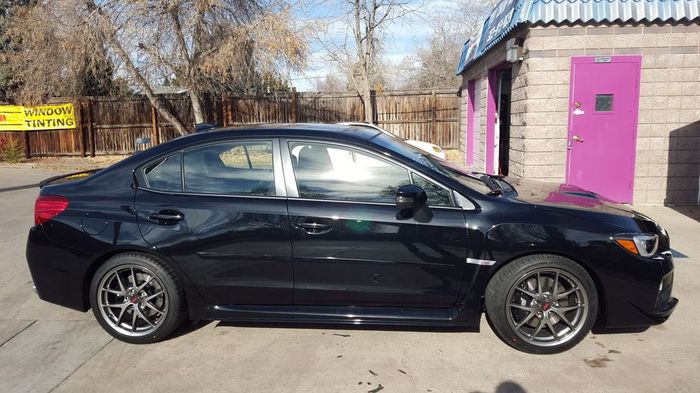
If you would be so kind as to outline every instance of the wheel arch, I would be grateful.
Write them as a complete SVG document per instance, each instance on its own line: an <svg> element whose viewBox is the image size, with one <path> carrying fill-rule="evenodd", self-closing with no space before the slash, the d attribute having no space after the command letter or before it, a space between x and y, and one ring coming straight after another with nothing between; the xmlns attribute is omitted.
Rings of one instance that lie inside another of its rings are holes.
<svg viewBox="0 0 700 393"><path fill-rule="evenodd" d="M486 288L497 272L510 263L518 259L529 256L538 255L552 255L566 258L582 267L589 275L595 284L598 295L598 313L594 326L600 325L607 317L606 299L605 290L601 280L591 266L583 259L572 255L568 253L557 250L529 250L526 252L515 254L510 256L502 262L494 265L494 268L489 270L489 274L485 282L482 292L482 298L485 297Z"/></svg>
<svg viewBox="0 0 700 393"><path fill-rule="evenodd" d="M107 261L111 258L121 254L134 253L141 254L159 259L172 268L184 289L188 307L190 303L190 297L195 295L190 282L176 263L174 263L171 259L155 250L137 246L131 246L112 249L103 253L96 257L88 267L84 276L82 286L83 302L84 312L90 308L90 286L94 276L98 269Z"/></svg>

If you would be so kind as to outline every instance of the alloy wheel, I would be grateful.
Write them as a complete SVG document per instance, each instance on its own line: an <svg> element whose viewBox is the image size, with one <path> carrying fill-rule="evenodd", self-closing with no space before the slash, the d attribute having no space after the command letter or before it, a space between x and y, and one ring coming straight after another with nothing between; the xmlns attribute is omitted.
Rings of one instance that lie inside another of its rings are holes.
<svg viewBox="0 0 700 393"><path fill-rule="evenodd" d="M507 296L506 315L509 323L514 332L525 341L538 346L551 346L560 345L567 342L577 335L585 323L589 310L586 291L577 278L565 270L552 268L544 268L532 271L520 277L511 288Z"/></svg>
<svg viewBox="0 0 700 393"><path fill-rule="evenodd" d="M143 336L149 334L158 328L168 313L168 295L163 284L155 274L147 268L136 265L122 265L114 268L105 274L99 284L97 297L101 315L108 324L119 333L130 336Z"/></svg>

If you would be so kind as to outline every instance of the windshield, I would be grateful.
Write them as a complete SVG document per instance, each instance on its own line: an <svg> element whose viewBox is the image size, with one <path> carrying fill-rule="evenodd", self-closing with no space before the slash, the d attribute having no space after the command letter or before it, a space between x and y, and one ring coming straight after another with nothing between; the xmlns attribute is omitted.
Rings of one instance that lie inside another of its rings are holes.
<svg viewBox="0 0 700 393"><path fill-rule="evenodd" d="M437 171L449 177L474 190L484 194L489 194L499 186L487 175L479 174L457 166L449 162L430 155L398 138L381 133L371 138L374 142L402 156L409 158L418 163L429 168Z"/></svg>

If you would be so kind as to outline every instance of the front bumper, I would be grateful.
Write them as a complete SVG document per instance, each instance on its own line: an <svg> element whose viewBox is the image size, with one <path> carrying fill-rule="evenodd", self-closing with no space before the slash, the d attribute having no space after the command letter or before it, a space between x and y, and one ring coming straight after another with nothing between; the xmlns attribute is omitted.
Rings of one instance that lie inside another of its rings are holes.
<svg viewBox="0 0 700 393"><path fill-rule="evenodd" d="M678 300L672 296L674 269L673 259L670 252L662 252L654 258L644 258L632 255L621 249L610 254L610 259L606 265L613 268L600 277L603 285L604 300L602 306L602 315L598 322L599 327L612 329L641 328L663 323L668 319L678 304Z"/></svg>
<svg viewBox="0 0 700 393"><path fill-rule="evenodd" d="M659 309L655 310L654 313L650 314L649 316L655 323L659 324L663 323L668 319L675 309L678 303L678 298L672 297L669 302L664 305Z"/></svg>
<svg viewBox="0 0 700 393"><path fill-rule="evenodd" d="M662 278L654 307L651 313L648 314L649 318L656 323L663 323L668 319L675 309L678 303L678 299L672 296L673 280L674 274L672 270Z"/></svg>

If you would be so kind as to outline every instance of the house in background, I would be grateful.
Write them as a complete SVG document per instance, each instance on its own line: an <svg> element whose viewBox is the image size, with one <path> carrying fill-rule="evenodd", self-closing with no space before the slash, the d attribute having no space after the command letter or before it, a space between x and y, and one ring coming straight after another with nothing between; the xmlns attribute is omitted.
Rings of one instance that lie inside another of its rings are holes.
<svg viewBox="0 0 700 393"><path fill-rule="evenodd" d="M457 71L462 76L461 95L463 99L460 148L467 166L482 172L549 181L564 182L597 192L617 202L645 204L699 205L700 156L700 0L502 0L465 45Z"/></svg>

